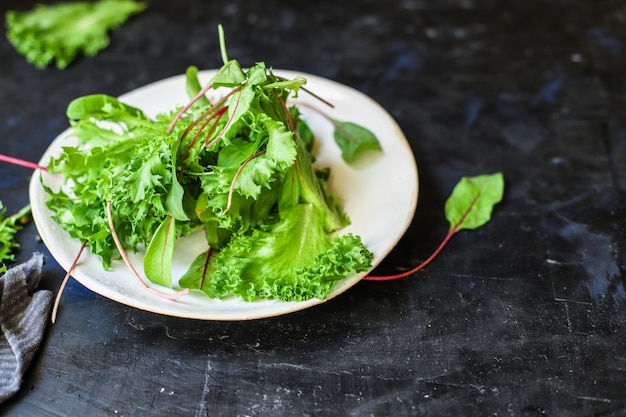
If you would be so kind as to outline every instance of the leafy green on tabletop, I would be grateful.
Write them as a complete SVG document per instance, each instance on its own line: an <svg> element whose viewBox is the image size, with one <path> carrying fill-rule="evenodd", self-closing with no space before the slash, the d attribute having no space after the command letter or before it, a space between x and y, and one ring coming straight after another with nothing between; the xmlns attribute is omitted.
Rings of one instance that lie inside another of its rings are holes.
<svg viewBox="0 0 626 417"><path fill-rule="evenodd" d="M90 57L94 56L110 44L108 32L119 27L133 15L143 11L146 7L145 3L132 0L97 0L90 2L84 1L52 4L52 5L39 4L31 10L22 12L10 10L5 15L8 40L28 61L38 68L42 69L54 64L58 69L64 69L81 54Z"/></svg>
<svg viewBox="0 0 626 417"><path fill-rule="evenodd" d="M10 216L6 216L6 212L1 201L0 202L0 272L6 271L5 261L14 261L14 256L13 251L19 247L19 243L15 239L15 235L22 229L24 219L30 215L30 205L26 206L16 213Z"/></svg>
<svg viewBox="0 0 626 417"><path fill-rule="evenodd" d="M450 196L445 203L445 215L450 224L450 231L455 233L463 229L474 230L486 224L491 218L493 207L502 199L504 191L504 181L501 172L489 175L481 175L473 177L463 177L460 181L454 188Z"/></svg>
<svg viewBox="0 0 626 417"><path fill-rule="evenodd" d="M502 200L504 192L504 179L501 173L471 177L463 177L455 187L445 204L445 215L451 227L444 239L432 255L414 268L400 274L385 276L366 276L363 280L382 281L403 278L413 274L427 266L441 251L455 234L461 230L474 230L486 224L491 218L493 207Z"/></svg>

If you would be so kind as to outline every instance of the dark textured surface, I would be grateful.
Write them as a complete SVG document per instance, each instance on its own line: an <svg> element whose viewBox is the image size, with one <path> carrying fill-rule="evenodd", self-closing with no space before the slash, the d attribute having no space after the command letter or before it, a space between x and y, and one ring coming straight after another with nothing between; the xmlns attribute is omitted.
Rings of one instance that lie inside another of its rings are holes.
<svg viewBox="0 0 626 417"><path fill-rule="evenodd" d="M191 64L210 69L221 64L215 33L218 22L225 25L230 56L248 65L260 59L272 66L316 74L355 87L376 99L396 118L412 145L420 173L420 194L417 212L409 232L376 272L389 273L410 268L432 252L447 230L442 203L461 176L503 171L507 184L506 196L485 228L457 235L433 265L409 279L386 283L362 282L343 295L321 306L286 316L249 322L203 322L158 316L109 301L71 281L64 294L58 323L51 327L18 395L0 407L7 416L521 416L626 416L626 293L624 286L626 235L626 8L622 1L531 0L520 2L490 0L322 1L209 2L152 0L147 10L113 34L110 47L93 59L81 59L64 71L35 69L18 56L5 39L0 40L0 152L37 161L50 142L67 126L63 111L71 98L96 91L115 95L183 71ZM0 164L0 197L11 212L27 203L28 169ZM22 247L17 259L24 262L35 249L47 253L31 224L18 236ZM64 273L49 255L42 286L56 291ZM34 1L4 1L0 9L29 9Z"/></svg>

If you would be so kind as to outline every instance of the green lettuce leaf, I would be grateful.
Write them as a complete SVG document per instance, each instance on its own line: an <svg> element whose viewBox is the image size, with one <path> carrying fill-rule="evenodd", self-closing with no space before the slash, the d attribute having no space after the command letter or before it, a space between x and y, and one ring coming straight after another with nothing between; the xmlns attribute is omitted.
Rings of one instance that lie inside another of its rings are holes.
<svg viewBox="0 0 626 417"><path fill-rule="evenodd" d="M81 54L90 57L94 56L109 45L109 31L117 28L133 15L143 11L146 7L145 3L129 0L99 0L92 2L59 3L50 5L39 4L32 10L21 12L10 10L6 14L7 37L11 43L27 60L38 68L43 68L55 64L57 68L64 69Z"/></svg>
<svg viewBox="0 0 626 417"><path fill-rule="evenodd" d="M227 246L214 255L203 254L198 257L186 275L182 277L179 283L183 288L198 289L215 299L236 295L247 301L262 299L278 299L284 301L301 301L312 298L324 299L336 283L352 273L365 271L370 267L373 255L361 242L359 237L350 234L331 238L324 230L324 216L321 210L310 204L299 204L281 213L280 222L255 229L250 233L235 235Z"/></svg>
<svg viewBox="0 0 626 417"><path fill-rule="evenodd" d="M24 217L29 215L31 210L30 205L25 207L16 213L10 216L6 216L6 208L5 210L1 201L0 202L0 272L7 269L3 262L15 260L13 251L20 247L19 243L15 240L15 236L23 227L21 221Z"/></svg>

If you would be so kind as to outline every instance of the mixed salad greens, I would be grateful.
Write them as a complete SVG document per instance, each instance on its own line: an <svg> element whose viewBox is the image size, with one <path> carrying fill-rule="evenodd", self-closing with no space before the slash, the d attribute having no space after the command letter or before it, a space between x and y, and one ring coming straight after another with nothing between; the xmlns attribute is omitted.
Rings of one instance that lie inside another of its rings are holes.
<svg viewBox="0 0 626 417"><path fill-rule="evenodd" d="M245 300L272 299L295 301L326 297L334 286L349 275L370 269L373 255L356 235L336 233L350 223L339 199L326 188L331 169L315 169L312 151L315 138L297 106L288 101L305 91L306 78L286 79L276 75L261 61L245 71L237 61L228 59L220 27L220 42L223 64L203 89L196 68L191 66L185 74L190 104L150 118L139 109L128 105L113 97L99 94L77 98L68 105L67 113L77 145L66 148L48 164L48 171L63 176L67 186L56 191L43 185L50 197L47 202L56 222L74 238L82 240L101 259L104 268L109 268L113 259L126 250L145 250L144 271L150 281L161 286L175 287L171 269L177 239L199 230L204 231L209 249L198 256L178 282L181 287L201 291L213 299L237 296ZM380 144L370 131L351 122L333 121L336 141L347 161L354 161L362 154L373 150L380 151ZM118 236L121 247L117 247L113 237Z"/></svg>

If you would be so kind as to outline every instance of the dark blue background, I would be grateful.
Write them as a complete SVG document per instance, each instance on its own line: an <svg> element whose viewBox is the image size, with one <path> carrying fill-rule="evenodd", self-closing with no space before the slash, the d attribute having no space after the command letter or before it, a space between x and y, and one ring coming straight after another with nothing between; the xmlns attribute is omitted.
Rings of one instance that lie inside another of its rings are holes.
<svg viewBox="0 0 626 417"><path fill-rule="evenodd" d="M461 176L503 171L507 190L490 223L477 231L459 233L431 266L409 279L385 283L362 282L343 295L320 306L286 316L247 322L206 322L165 317L127 307L95 295L72 280L64 293L57 323L51 326L18 394L0 407L5 416L24 416L618 416L626 414L626 293L624 287L626 236L626 7L622 1L526 0L286 1L150 0L148 9L112 34L110 47L92 59L80 59L65 70L37 70L23 59L4 38L0 39L0 153L35 161L67 124L63 111L71 99L89 93L119 94L154 81L184 72L188 65L215 69L221 62L216 34L217 23L225 26L229 55L247 66L260 60L273 67L309 72L352 86L373 97L395 117L413 147L420 174L420 193L417 211L409 232L376 272L393 273L415 266L435 249L448 230L442 205ZM0 166L0 198L11 213L28 203L29 169L4 164ZM42 286L56 291L64 273L49 255L31 223L19 235L18 262L39 250L48 256ZM0 10L32 8L34 1L4 1Z"/></svg>

